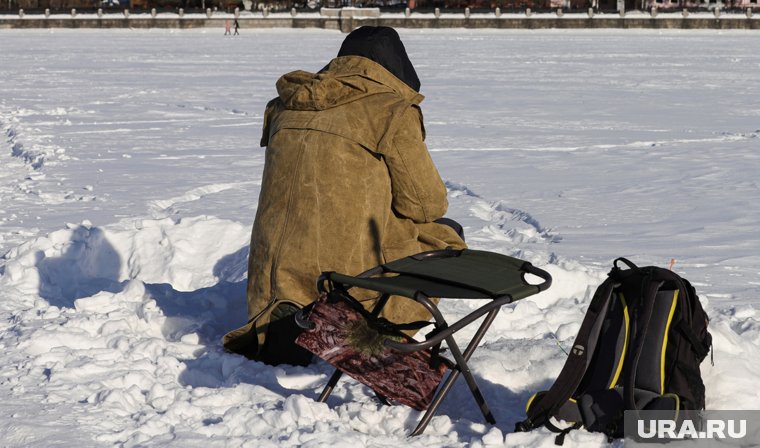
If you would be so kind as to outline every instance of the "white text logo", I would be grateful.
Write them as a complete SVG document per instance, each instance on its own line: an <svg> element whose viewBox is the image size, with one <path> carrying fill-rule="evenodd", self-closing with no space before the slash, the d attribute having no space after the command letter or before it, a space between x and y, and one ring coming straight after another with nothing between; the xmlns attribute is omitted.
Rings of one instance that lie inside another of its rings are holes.
<svg viewBox="0 0 760 448"><path fill-rule="evenodd" d="M713 419L703 420L701 430L697 429L693 421L687 419L680 423L680 427L674 420L638 420L638 435L642 438L648 439L657 438L662 439L666 438L671 439L723 439L730 438L739 439L745 437L747 433L747 427L746 420L717 420Z"/></svg>

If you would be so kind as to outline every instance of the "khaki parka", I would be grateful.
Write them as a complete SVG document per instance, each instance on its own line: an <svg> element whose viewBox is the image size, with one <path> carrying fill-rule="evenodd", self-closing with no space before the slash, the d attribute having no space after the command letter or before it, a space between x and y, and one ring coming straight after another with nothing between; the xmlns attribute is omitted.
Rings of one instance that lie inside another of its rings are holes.
<svg viewBox="0 0 760 448"><path fill-rule="evenodd" d="M261 145L266 147L262 186L252 232L247 286L248 324L224 336L224 346L231 351L250 355L251 347L262 347L271 312L279 303L288 302L303 308L317 298L316 279L323 270L356 275L379 264L423 251L449 247L464 248L465 244L450 227L432 222L445 214L448 205L446 188L424 144L424 129L419 105L423 97L374 61L357 55L334 58L319 74L297 71L282 76L277 83L278 96L267 105ZM398 323L426 319L430 316L421 306L406 298L392 297L385 308L384 317Z"/></svg>

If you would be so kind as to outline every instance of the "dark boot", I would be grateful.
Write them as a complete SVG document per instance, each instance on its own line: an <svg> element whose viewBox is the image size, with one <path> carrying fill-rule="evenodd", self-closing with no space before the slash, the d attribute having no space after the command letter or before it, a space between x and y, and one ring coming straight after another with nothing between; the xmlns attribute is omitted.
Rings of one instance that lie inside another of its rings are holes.
<svg viewBox="0 0 760 448"><path fill-rule="evenodd" d="M265 342L256 359L270 365L276 365L285 364L301 366L306 366L310 364L313 356L311 352L297 345L294 341L303 330L295 322L295 313L299 311L298 307L283 302L273 310L268 328Z"/></svg>

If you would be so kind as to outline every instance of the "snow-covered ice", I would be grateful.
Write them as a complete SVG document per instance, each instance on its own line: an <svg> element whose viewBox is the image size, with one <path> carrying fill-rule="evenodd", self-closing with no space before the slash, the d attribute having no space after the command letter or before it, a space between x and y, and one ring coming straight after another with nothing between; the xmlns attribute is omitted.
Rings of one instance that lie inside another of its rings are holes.
<svg viewBox="0 0 760 448"><path fill-rule="evenodd" d="M457 385L423 436L405 439L419 413L402 406L380 406L366 388L350 380L342 381L326 405L314 402L331 369L322 362L310 367L268 367L222 351L221 334L244 321L247 244L260 187L263 152L258 146L263 109L280 74L296 69L319 70L337 51L344 34L326 30L243 30L241 37L225 37L222 30L153 30L0 30L0 248L0 438L2 446L306 446L553 446L553 438L546 430L511 434L530 394L550 384L561 368L590 297L616 257L625 256L642 265L666 265L674 257L676 270L694 283L712 320L715 365L703 363L708 409L753 409L760 403L760 254L760 184L760 41L752 31L571 30L399 30L421 78L428 145L449 190L450 216L464 224L470 246L522 257L549 271L555 280L551 290L503 309L471 363L499 423L485 425L464 384ZM607 443L601 435L575 430L565 446L599 446ZM444 311L452 317L468 313L472 302L448 300Z"/></svg>

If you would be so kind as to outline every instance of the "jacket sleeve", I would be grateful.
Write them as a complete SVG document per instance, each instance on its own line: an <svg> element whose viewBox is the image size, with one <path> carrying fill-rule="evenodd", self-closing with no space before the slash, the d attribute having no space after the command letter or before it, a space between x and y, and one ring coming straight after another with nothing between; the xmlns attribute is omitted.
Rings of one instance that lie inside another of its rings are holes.
<svg viewBox="0 0 760 448"><path fill-rule="evenodd" d="M443 216L448 208L446 188L434 164L424 141L424 131L421 112L417 106L406 108L395 120L393 133L389 143L383 150L384 159L390 174L392 193L392 206L395 212L418 223L431 222Z"/></svg>
<svg viewBox="0 0 760 448"><path fill-rule="evenodd" d="M282 107L281 102L278 97L270 100L266 106L264 116L262 130L262 134L260 142L260 146L264 147L268 146L271 129L271 124L273 117Z"/></svg>

